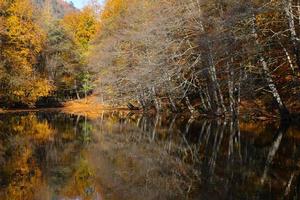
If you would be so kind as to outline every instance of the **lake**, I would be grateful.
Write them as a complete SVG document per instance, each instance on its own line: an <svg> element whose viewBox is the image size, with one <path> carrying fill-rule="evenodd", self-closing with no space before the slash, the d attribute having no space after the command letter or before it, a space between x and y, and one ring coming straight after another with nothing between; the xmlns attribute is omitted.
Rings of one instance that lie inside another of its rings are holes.
<svg viewBox="0 0 300 200"><path fill-rule="evenodd" d="M300 189L300 125L292 125L276 123L221 120L195 119L177 115L144 116L140 114L123 111L104 111L97 118L89 119L88 117L52 112L24 112L0 114L0 200L134 200L205 199L299 199Z"/></svg>

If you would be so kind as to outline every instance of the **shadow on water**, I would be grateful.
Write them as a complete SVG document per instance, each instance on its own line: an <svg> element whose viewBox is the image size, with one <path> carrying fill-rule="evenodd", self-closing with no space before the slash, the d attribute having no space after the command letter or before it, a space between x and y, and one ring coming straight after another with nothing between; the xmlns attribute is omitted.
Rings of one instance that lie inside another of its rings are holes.
<svg viewBox="0 0 300 200"><path fill-rule="evenodd" d="M300 127L283 124L258 122L252 123L233 120L197 120L192 118L188 119L178 115L159 115L152 117L118 111L102 112L98 119L90 120L86 117L56 113L26 113L0 114L0 199L7 200L47 199L51 200L88 199L96 200L105 199L298 199L300 186L299 170L300 166L299 156L300 150Z"/></svg>

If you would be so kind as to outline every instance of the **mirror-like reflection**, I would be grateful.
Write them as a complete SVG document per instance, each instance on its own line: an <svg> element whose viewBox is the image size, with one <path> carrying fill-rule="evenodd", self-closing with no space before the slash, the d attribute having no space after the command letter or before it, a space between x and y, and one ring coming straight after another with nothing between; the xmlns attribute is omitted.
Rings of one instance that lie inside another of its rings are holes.
<svg viewBox="0 0 300 200"><path fill-rule="evenodd" d="M298 199L300 186L299 176L300 160L299 162L300 127L283 123L245 122L234 120L198 120L177 115L158 115L154 117L119 111L105 111L96 119L91 120L84 116L69 115L60 113L22 113L0 114L0 199L7 200L56 200L83 199L99 200L106 199L158 199Z"/></svg>
<svg viewBox="0 0 300 200"><path fill-rule="evenodd" d="M1 186L0 193L0 199L6 200L49 199L65 199L65 197L75 198L80 197L84 199L97 199L98 194L93 181L94 172L82 155L87 142L91 136L85 118L60 114L35 113L20 113L18 114L6 114L0 116L0 160L1 164L0 169L0 182Z"/></svg>

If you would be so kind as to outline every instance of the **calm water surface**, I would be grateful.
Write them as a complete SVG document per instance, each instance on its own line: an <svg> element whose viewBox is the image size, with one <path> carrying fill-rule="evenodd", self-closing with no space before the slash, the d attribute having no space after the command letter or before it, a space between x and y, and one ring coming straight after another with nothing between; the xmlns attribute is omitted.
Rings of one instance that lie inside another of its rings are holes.
<svg viewBox="0 0 300 200"><path fill-rule="evenodd" d="M104 112L96 119L88 119L87 117L57 113L37 112L39 113L13 113L0 115L0 200L7 200L142 200L203 199L300 199L300 126L289 126L285 124L271 123L250 123L238 121L197 120L176 116L161 116L150 117L122 112Z"/></svg>

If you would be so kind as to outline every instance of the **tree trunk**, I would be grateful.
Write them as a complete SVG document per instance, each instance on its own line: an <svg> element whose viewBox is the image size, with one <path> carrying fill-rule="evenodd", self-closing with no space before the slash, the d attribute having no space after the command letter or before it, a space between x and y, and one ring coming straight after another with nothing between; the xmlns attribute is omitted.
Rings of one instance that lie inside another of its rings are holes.
<svg viewBox="0 0 300 200"><path fill-rule="evenodd" d="M174 113L178 112L178 110L175 103L169 93L168 94L167 93L168 97L172 110L172 112L176 112Z"/></svg>
<svg viewBox="0 0 300 200"><path fill-rule="evenodd" d="M138 100L144 112L146 109L146 107L144 99L142 95L139 95L138 98Z"/></svg>
<svg viewBox="0 0 300 200"><path fill-rule="evenodd" d="M239 73L239 79L236 85L236 88L234 93L236 97L235 96L236 100L236 111L237 117L240 113L240 109L241 95L241 85L243 73L243 72L242 68Z"/></svg>
<svg viewBox="0 0 300 200"><path fill-rule="evenodd" d="M259 60L262 65L265 79L272 94L277 103L281 118L281 119L285 119L289 118L289 112L282 100L280 95L272 78L270 70L265 59L261 53L262 52L258 52ZM255 15L253 18L253 28L252 32L255 40L256 48L259 49L260 45L259 43L258 36L256 29L256 24Z"/></svg>
<svg viewBox="0 0 300 200"><path fill-rule="evenodd" d="M203 108L206 113L208 110L208 106L206 104L205 99L205 95L203 90L200 86L199 94Z"/></svg>
<svg viewBox="0 0 300 200"><path fill-rule="evenodd" d="M295 68L294 66L290 55L286 48L283 47L283 52L284 50L287 59L290 67L292 71L293 77L295 78L296 77Z"/></svg>
<svg viewBox="0 0 300 200"><path fill-rule="evenodd" d="M300 25L300 0L297 1L297 5L298 19L298 25Z"/></svg>
<svg viewBox="0 0 300 200"><path fill-rule="evenodd" d="M154 98L155 107L157 112L160 112L161 110L161 103L159 97L157 97L155 86L153 86L152 89L153 94Z"/></svg>
<svg viewBox="0 0 300 200"><path fill-rule="evenodd" d="M75 80L74 82L75 86L75 90L77 99L79 100L80 98L78 90L77 81Z"/></svg>
<svg viewBox="0 0 300 200"><path fill-rule="evenodd" d="M265 78L267 82L272 94L276 101L278 105L279 110L281 118L285 119L286 118L289 116L289 112L286 107L281 98L279 93L271 76L270 71L265 60L263 56L260 56L260 61L262 64Z"/></svg>
<svg viewBox="0 0 300 200"><path fill-rule="evenodd" d="M189 110L190 111L192 115L194 115L196 111L196 109L192 106L188 97L185 97L185 101Z"/></svg>
<svg viewBox="0 0 300 200"><path fill-rule="evenodd" d="M207 85L205 93L207 97L208 102L207 102L209 106L212 113L217 113L219 106L219 102L213 78L211 75L210 64L211 66L210 58L208 54L209 49L207 40L206 42L205 40L203 43L203 51L205 51L201 56L202 64L205 68L203 70L203 76L205 77L206 81L206 85Z"/></svg>
<svg viewBox="0 0 300 200"><path fill-rule="evenodd" d="M171 84L167 84L166 87L167 88L166 93L168 99L171 106L171 111L175 113L179 111L178 110L176 106L176 103L174 102L172 96L171 98L171 93L167 90L172 87L169 85Z"/></svg>
<svg viewBox="0 0 300 200"><path fill-rule="evenodd" d="M221 109L222 109L223 113L226 113L227 111L226 107L224 103L224 99L221 91L220 86L217 79L217 74L213 58L210 46L209 49L209 68L210 76L212 80L214 87L214 94L216 95L216 99L217 99L221 100L219 101L218 110ZM219 111L216 112L219 114Z"/></svg>
<svg viewBox="0 0 300 200"><path fill-rule="evenodd" d="M211 99L209 95L208 88L208 86L206 86L204 92L204 96L207 98L205 98L207 102L207 104L208 110L212 111Z"/></svg>
<svg viewBox="0 0 300 200"><path fill-rule="evenodd" d="M155 138L157 131L161 125L160 126L161 118L161 117L159 113L156 113L156 115L153 129L152 134L151 140L149 141L154 141L155 139Z"/></svg>
<svg viewBox="0 0 300 200"><path fill-rule="evenodd" d="M284 8L288 21L291 38L293 45L293 52L296 58L297 70L299 70L300 68L300 60L299 43L295 27L295 24L293 16L292 4L292 0L286 0L285 6Z"/></svg>
<svg viewBox="0 0 300 200"><path fill-rule="evenodd" d="M228 79L228 87L229 103L230 105L229 106L232 117L234 115L236 115L236 111L235 106L236 105L234 95L234 88L235 90L233 78L234 76L234 72L233 67L230 66L228 62L227 63Z"/></svg>

